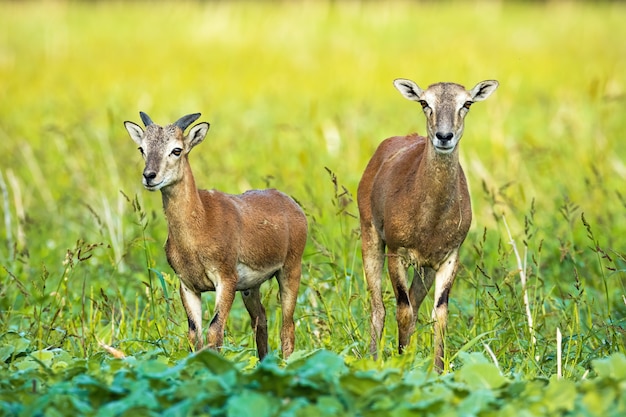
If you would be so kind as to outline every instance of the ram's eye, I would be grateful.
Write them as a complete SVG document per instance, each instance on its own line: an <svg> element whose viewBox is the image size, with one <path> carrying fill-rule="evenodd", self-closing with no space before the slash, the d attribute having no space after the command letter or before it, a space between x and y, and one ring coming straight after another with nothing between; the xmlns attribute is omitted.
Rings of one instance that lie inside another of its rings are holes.
<svg viewBox="0 0 626 417"><path fill-rule="evenodd" d="M138 149L143 157L144 154L145 156L143 148L141 147L138 148Z"/></svg>
<svg viewBox="0 0 626 417"><path fill-rule="evenodd" d="M422 107L422 109L426 109L429 108L428 103L424 100L420 100L419 102Z"/></svg>
<svg viewBox="0 0 626 417"><path fill-rule="evenodd" d="M180 148L174 148L171 153L176 156L180 156L181 152L182 154L182 149Z"/></svg>
<svg viewBox="0 0 626 417"><path fill-rule="evenodd" d="M465 109L469 110L471 105L474 103L471 101L466 101L463 106Z"/></svg>

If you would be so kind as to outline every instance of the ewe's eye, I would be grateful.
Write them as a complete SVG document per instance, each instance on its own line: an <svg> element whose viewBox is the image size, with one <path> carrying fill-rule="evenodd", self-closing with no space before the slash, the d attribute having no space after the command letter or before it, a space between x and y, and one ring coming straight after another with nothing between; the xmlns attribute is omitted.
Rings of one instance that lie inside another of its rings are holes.
<svg viewBox="0 0 626 417"><path fill-rule="evenodd" d="M471 105L474 103L471 101L466 101L463 106L465 109L469 110Z"/></svg>
<svg viewBox="0 0 626 417"><path fill-rule="evenodd" d="M420 100L419 102L422 107L422 109L427 110L425 109L429 108L428 103L424 100Z"/></svg>
<svg viewBox="0 0 626 417"><path fill-rule="evenodd" d="M171 153L176 156L180 156L181 152L182 154L182 149L180 148L174 148Z"/></svg>
<svg viewBox="0 0 626 417"><path fill-rule="evenodd" d="M142 147L139 147L138 149L143 157L144 154L144 151Z"/></svg>

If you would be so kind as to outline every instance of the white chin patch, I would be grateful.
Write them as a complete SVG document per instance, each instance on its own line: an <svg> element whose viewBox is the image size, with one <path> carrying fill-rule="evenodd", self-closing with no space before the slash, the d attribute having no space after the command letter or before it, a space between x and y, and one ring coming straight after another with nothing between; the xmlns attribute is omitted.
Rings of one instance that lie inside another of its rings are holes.
<svg viewBox="0 0 626 417"><path fill-rule="evenodd" d="M444 148L435 146L436 151L441 154L448 154L453 152L455 148L455 147Z"/></svg>
<svg viewBox="0 0 626 417"><path fill-rule="evenodd" d="M163 180L162 182L155 184L147 184L145 183L143 184L146 189L150 191L157 191L161 189L163 187L164 183Z"/></svg>

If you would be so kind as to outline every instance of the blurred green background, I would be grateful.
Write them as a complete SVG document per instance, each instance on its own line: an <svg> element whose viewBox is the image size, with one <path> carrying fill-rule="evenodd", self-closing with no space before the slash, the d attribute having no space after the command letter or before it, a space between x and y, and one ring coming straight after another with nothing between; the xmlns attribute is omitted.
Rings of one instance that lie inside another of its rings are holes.
<svg viewBox="0 0 626 417"><path fill-rule="evenodd" d="M133 352L155 343L170 352L184 349L186 325L173 277L161 248L167 234L159 195L144 191L140 182L143 161L123 127L123 120L139 121L140 109L160 124L170 123L187 113L198 112L212 125L205 142L190 155L198 186L236 193L271 185L292 195L303 205L311 223L298 315L298 348L306 350L323 347L360 356L367 350L369 308L362 276L355 195L359 177L376 146L386 137L425 130L420 108L402 98L392 86L393 78L411 78L423 87L438 81L455 81L469 88L483 79L497 79L501 86L489 100L472 108L461 144L461 159L470 183L474 212L473 228L462 250L462 268L452 295L451 352L486 337L504 366L542 371L553 365L554 329L561 326L571 342L573 374L581 374L590 359L616 350L624 351L626 212L626 92L626 7L620 3L536 2L69 2L0 2L0 177L2 226L0 230L0 332L25 331L39 348L55 345L84 356L97 351L96 337ZM531 343L522 306L517 264L502 218L503 213L526 264L533 312L544 351ZM233 347L247 346L246 354L255 354L242 304L237 299L226 339ZM415 350L426 357L430 353L430 304L422 309ZM395 326L390 308L385 339L388 352L395 351ZM276 306L276 285L265 285L266 302ZM277 347L277 312L273 313L273 343Z"/></svg>

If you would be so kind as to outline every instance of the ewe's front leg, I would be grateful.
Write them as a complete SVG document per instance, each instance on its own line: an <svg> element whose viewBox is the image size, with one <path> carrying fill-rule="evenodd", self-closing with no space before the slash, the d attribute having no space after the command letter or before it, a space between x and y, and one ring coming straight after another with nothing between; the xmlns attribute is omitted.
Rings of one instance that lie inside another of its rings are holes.
<svg viewBox="0 0 626 417"><path fill-rule="evenodd" d="M410 338L415 328L415 320L413 314L413 309L411 306L407 277L407 268L402 261L402 257L394 253L393 256L388 256L388 269L397 303L396 312L396 317L398 328L399 343L398 348L399 353L402 353L405 347L409 345Z"/></svg>
<svg viewBox="0 0 626 417"><path fill-rule="evenodd" d="M223 346L224 328L235 297L237 277L236 272L228 277L222 279L216 286L216 290L215 313L208 329L207 339L208 347L212 349L218 350Z"/></svg>
<svg viewBox="0 0 626 417"><path fill-rule="evenodd" d="M449 294L456 275L458 264L458 249L452 252L436 272L435 285L434 306L432 316L434 323L434 367L437 372L441 373L443 370L444 344L448 315L448 306Z"/></svg>
<svg viewBox="0 0 626 417"><path fill-rule="evenodd" d="M181 280L180 287L180 294L182 303L187 315L189 328L188 333L188 337L191 344L196 351L202 348L202 317L201 294L190 290Z"/></svg>

